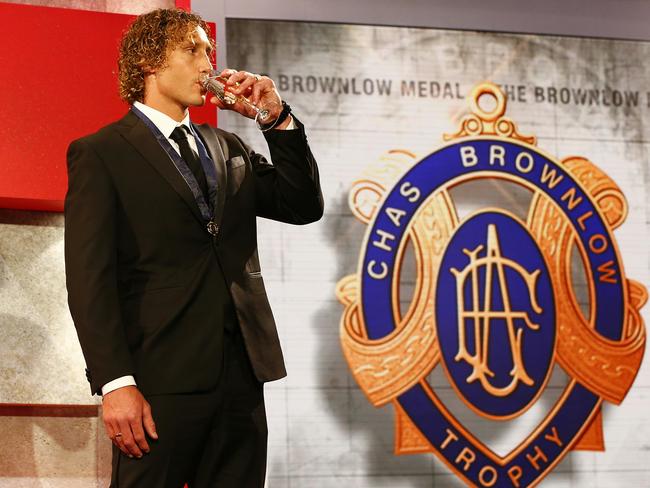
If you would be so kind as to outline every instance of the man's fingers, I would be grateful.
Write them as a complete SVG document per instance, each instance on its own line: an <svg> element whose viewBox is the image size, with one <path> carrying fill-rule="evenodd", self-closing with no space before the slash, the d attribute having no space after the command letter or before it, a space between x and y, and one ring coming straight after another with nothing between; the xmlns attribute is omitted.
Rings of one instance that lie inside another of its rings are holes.
<svg viewBox="0 0 650 488"><path fill-rule="evenodd" d="M119 448L118 441L117 443L116 435L119 431L110 423L106 421L104 421L105 429L107 434L111 441L115 446Z"/></svg>
<svg viewBox="0 0 650 488"><path fill-rule="evenodd" d="M121 438L121 442L125 449L126 449L125 453L134 457L140 458L143 454L136 442L132 433L131 428L130 422L120 422L120 431L122 434Z"/></svg>
<svg viewBox="0 0 650 488"><path fill-rule="evenodd" d="M103 396L103 417L108 433L114 444L128 456L140 458L144 452L149 452L149 447L143 427L144 416L152 417L149 405L135 386L126 386L112 391Z"/></svg>
<svg viewBox="0 0 650 488"><path fill-rule="evenodd" d="M124 444L121 433L116 433L114 437L112 439L113 443L125 454L130 457L133 457L128 450Z"/></svg>
<svg viewBox="0 0 650 488"><path fill-rule="evenodd" d="M150 452L150 448L146 439L145 434L142 423L143 419L141 418L131 423L131 429L136 446L143 452L146 453Z"/></svg>
<svg viewBox="0 0 650 488"><path fill-rule="evenodd" d="M276 108L280 106L281 100L275 88L275 84L270 78L245 71L237 71L226 69L219 74L226 79L227 90L236 95L243 96L254 105L259 107L261 103L267 110L269 106L273 107L272 113L275 114ZM224 103L213 98L209 101L221 109L232 110L250 118L255 118L257 112L246 103L240 102L226 106Z"/></svg>
<svg viewBox="0 0 650 488"><path fill-rule="evenodd" d="M238 86L230 89L233 92L237 94L242 95L246 94L251 88L255 84L256 80L254 77L250 76L245 78Z"/></svg>
<svg viewBox="0 0 650 488"><path fill-rule="evenodd" d="M229 77L227 82L228 90L238 95L248 96L254 84L259 81L260 77L251 73L244 71L237 71Z"/></svg>
<svg viewBox="0 0 650 488"><path fill-rule="evenodd" d="M264 89L262 82L258 82L253 85L253 87L252 92L250 98L251 103L252 103L257 106L259 103L263 89Z"/></svg>
<svg viewBox="0 0 650 488"><path fill-rule="evenodd" d="M108 423L107 421L106 425L106 429L109 437L112 443L128 456L132 456L125 447L122 439L123 435L120 429L118 424Z"/></svg>
<svg viewBox="0 0 650 488"><path fill-rule="evenodd" d="M249 77L250 73L249 73L245 71L233 71L228 77L227 84L228 86L232 86L238 83L242 82Z"/></svg>
<svg viewBox="0 0 650 488"><path fill-rule="evenodd" d="M210 102L214 104L218 109L223 110L227 110L234 111L240 113L245 112L246 108L241 102L237 102L234 104L227 104L223 102L216 97L211 97Z"/></svg>
<svg viewBox="0 0 650 488"><path fill-rule="evenodd" d="M214 104L220 109L226 109L228 108L220 99L215 96L214 96L210 98L210 102Z"/></svg>
<svg viewBox="0 0 650 488"><path fill-rule="evenodd" d="M147 434L152 438L158 440L158 435L156 429L155 423L152 415L150 405L146 402L143 408L143 424Z"/></svg>

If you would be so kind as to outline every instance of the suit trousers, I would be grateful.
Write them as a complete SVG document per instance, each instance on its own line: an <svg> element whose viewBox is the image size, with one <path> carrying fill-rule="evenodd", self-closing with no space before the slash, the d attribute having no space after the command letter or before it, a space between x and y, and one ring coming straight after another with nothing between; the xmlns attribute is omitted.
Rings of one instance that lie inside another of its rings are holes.
<svg viewBox="0 0 650 488"><path fill-rule="evenodd" d="M186 482L190 488L263 488L265 479L267 448L267 426L262 384L255 378L239 327L235 325L234 330L225 330L224 335L224 367L217 387L212 391L188 394L156 395L147 396L159 437L158 441L147 438L151 451L140 459L129 458L113 445L112 479L110 488L182 488Z"/></svg>

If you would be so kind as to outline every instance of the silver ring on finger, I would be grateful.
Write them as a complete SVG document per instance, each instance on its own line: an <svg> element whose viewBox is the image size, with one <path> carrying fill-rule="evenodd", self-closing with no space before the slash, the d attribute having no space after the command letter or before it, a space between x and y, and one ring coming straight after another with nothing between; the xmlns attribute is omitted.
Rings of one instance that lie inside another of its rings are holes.
<svg viewBox="0 0 650 488"><path fill-rule="evenodd" d="M260 81L262 77L261 75L257 74L255 74L254 77L256 81Z"/></svg>

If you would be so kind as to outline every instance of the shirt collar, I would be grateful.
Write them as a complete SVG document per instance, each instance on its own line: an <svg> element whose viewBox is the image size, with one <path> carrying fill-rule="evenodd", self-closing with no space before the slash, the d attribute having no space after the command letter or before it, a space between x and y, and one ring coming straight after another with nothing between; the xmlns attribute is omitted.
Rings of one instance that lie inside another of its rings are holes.
<svg viewBox="0 0 650 488"><path fill-rule="evenodd" d="M142 112L160 131L165 137L169 139L174 129L180 125L184 125L190 128L190 124L189 111L180 123L163 113L136 100L133 105Z"/></svg>

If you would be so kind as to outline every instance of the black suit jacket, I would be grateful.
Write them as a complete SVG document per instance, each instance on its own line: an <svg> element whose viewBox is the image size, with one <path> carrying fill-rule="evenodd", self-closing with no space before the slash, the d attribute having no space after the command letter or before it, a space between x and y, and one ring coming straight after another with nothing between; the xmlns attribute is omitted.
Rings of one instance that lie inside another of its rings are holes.
<svg viewBox="0 0 650 488"><path fill-rule="evenodd" d="M214 219L221 229L215 239L207 231L191 191L147 126L131 111L124 118L70 144L67 157L69 184L65 202L65 262L69 305L87 365L87 374L93 393L98 393L106 382L131 373L144 394L180 393L210 390L216 385L222 365L223 331L228 304L233 304L256 377L262 382L282 378L286 373L276 328L263 283L257 252L256 215L295 224L306 224L322 217L323 203L316 163L309 149L302 123L296 131L271 130L265 133L273 165L252 150L236 135L205 125L195 127L216 166L218 177Z"/></svg>

